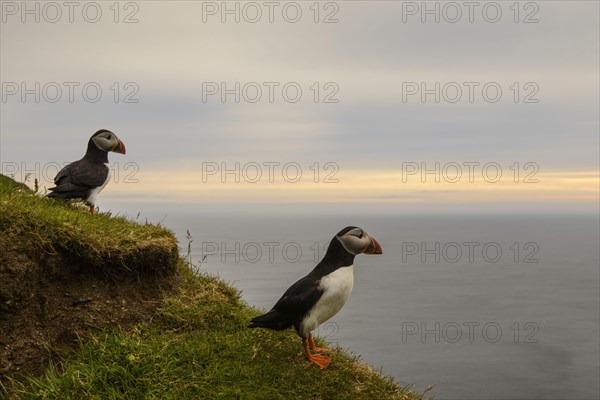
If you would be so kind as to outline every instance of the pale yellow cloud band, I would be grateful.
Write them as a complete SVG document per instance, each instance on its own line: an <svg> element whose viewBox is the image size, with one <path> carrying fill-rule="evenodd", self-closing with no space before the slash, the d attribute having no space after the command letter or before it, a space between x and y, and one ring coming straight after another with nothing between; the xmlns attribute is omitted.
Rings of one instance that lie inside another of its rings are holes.
<svg viewBox="0 0 600 400"><path fill-rule="evenodd" d="M237 184L233 175L226 176L224 184L218 175L206 177L203 183L201 171L143 170L136 175L137 183L113 182L104 190L103 197L126 202L209 203L295 203L300 202L323 203L346 203L351 202L364 203L415 203L442 202L446 203L501 202L596 202L600 200L599 191L600 183L598 171L550 172L540 172L535 175L536 183L523 183L524 176L519 177L519 182L515 183L513 175L506 174L497 183L491 183L476 175L472 184L465 175L458 182L453 183L441 177L439 183L435 182L434 176L426 176L424 183L418 175L403 177L402 171L388 170L343 170L336 174L337 183L323 183L326 174L321 173L316 184L313 172L304 170L303 178L295 183L289 183L279 175L275 175L272 184L266 176L253 184L241 177Z"/></svg>

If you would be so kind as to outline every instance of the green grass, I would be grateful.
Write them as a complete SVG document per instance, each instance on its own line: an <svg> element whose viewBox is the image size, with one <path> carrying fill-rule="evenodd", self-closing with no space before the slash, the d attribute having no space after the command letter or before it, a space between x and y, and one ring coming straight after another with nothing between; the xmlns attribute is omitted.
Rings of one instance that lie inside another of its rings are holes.
<svg viewBox="0 0 600 400"><path fill-rule="evenodd" d="M125 268L133 270L151 269L155 266L176 268L178 247L172 232L163 227L147 223L136 223L124 217L112 216L108 213L98 213L92 216L85 208L78 208L60 201L37 195L23 186L0 174L0 233L16 240L27 240L36 250L52 254L59 252L75 256L82 264L102 269L109 273L111 268Z"/></svg>
<svg viewBox="0 0 600 400"><path fill-rule="evenodd" d="M393 379L382 376L345 351L335 348L332 365L324 371L305 360L299 337L292 331L279 332L245 328L251 318L260 312L245 305L237 291L215 277L196 272L179 258L178 265L178 282L175 290L166 297L150 323L138 325L128 332L115 329L105 330L80 343L80 347L68 358L49 368L43 376L20 382L13 381L9 394L0 387L0 396L18 399L301 399L398 399L415 400L423 397L398 385ZM32 195L3 182L0 191L0 227L15 238L42 237L39 250L60 249L78 254L91 242L101 247L98 253L85 262L96 262L134 250L133 238L151 241L157 239L174 240L172 234L162 228L147 224L135 224L125 219L103 215L91 217L83 211Z"/></svg>
<svg viewBox="0 0 600 400"><path fill-rule="evenodd" d="M298 336L292 332L275 332L245 328L250 318L258 314L241 302L236 291L214 277L194 273L182 263L180 267L181 280L177 293L169 297L158 311L152 323L138 326L130 332L112 331L106 332L84 343L74 357L66 361L62 374L52 367L42 378L31 379L26 383L16 384L12 391L15 398L26 399L275 399L420 399L419 395L401 388L392 380L381 376L339 349L334 350L332 366L323 371L305 361Z"/></svg>

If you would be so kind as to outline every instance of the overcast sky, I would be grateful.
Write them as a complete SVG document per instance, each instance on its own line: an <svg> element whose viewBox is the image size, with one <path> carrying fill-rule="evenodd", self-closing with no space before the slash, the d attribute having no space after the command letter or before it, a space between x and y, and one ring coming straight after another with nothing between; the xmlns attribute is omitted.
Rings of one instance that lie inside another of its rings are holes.
<svg viewBox="0 0 600 400"><path fill-rule="evenodd" d="M57 165L82 157L90 135L102 127L113 131L127 144L127 155L110 154L114 180L98 198L101 209L135 211L233 206L238 210L287 204L296 211L335 209L351 211L374 205L382 212L474 210L597 210L598 206L599 118L599 6L597 1L478 2L471 8L462 2L423 2L363 1L309 2L228 2L224 11L221 2L166 1L108 2L75 2L71 9L62 3L2 1L1 50L2 92L0 138L2 171L21 179L29 169L48 187ZM423 169L436 170L440 172L423 175Z"/></svg>

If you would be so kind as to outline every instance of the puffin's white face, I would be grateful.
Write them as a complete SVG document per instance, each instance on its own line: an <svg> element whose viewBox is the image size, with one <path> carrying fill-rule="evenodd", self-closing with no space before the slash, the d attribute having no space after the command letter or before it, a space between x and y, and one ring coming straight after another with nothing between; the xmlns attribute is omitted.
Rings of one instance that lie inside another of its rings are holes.
<svg viewBox="0 0 600 400"><path fill-rule="evenodd" d="M363 253L366 254L382 254L382 250L380 245L375 239L370 237L363 229L356 227L349 227L341 231L343 234L336 236L336 237L341 243L344 248L350 253L356 255ZM345 232L346 229L350 229Z"/></svg>
<svg viewBox="0 0 600 400"><path fill-rule="evenodd" d="M111 152L110 151L118 153L125 154L126 149L124 143L113 133L109 131L104 131L92 137L92 140L98 148L107 152Z"/></svg>

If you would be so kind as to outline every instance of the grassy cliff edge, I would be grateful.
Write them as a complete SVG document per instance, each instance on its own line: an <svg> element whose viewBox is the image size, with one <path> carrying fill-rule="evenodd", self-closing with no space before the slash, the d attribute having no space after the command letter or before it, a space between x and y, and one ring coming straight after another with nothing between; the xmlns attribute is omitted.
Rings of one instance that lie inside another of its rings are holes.
<svg viewBox="0 0 600 400"><path fill-rule="evenodd" d="M0 397L27 399L50 398L73 399L137 398L176 399L421 399L420 395L381 375L344 350L335 349L332 365L324 372L304 360L299 339L295 333L246 329L247 322L260 312L245 304L236 290L213 276L195 271L178 256L174 234L162 227L103 214L92 216L86 211L37 196L4 176L0 176L0 231L4 239L28 254L28 261L43 259L41 272L56 274L64 262L76 260L78 278L91 274L96 279L92 285L97 292L105 290L99 280L109 280L111 287L122 281L131 281L130 291L149 291L140 282L147 280L167 282L156 287L161 301L152 301L150 317L131 324L107 324L80 336L67 353L56 353L50 344L46 350L52 354L42 374L24 375L11 373L0 364L0 373L6 372L4 387L0 379ZM9 298L8 293L0 293L0 324L9 319L13 300L21 307L27 307L29 298L22 293ZM69 302L67 306L80 309L98 303L113 305L110 300L100 301L101 293L87 293L86 298ZM114 308L128 301L128 308L135 308L135 298L145 305L150 301L143 294L118 301ZM86 325L94 308L84 308L81 319ZM67 278L62 276L44 284L59 285ZM0 347L9 348L11 344L0 341ZM9 268L0 262L0 273Z"/></svg>

